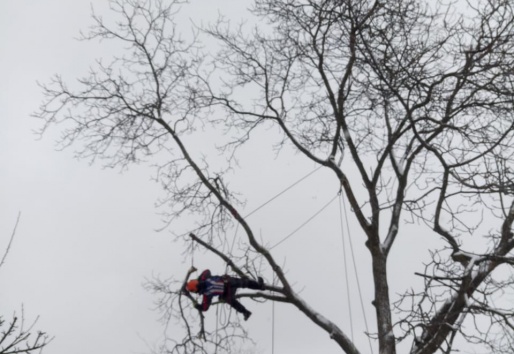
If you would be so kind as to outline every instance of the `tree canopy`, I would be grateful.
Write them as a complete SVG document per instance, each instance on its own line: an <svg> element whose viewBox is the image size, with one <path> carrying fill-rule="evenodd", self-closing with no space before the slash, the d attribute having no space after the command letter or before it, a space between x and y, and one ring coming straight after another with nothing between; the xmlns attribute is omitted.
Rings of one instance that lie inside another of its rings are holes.
<svg viewBox="0 0 514 354"><path fill-rule="evenodd" d="M332 172L362 231L370 253L374 295L375 325L370 334L379 354L394 354L399 344L409 341L410 354L447 353L458 351L460 345L470 345L496 353L511 353L513 345L513 311L499 299L504 294L512 295L512 263L514 207L512 174L514 125L514 4L507 0L435 2L416 0L375 1L357 0L256 0L251 12L260 23L253 28L234 25L222 18L210 25L195 28L193 36L183 36L176 21L182 1L111 1L117 20L111 23L94 13L94 24L84 38L116 41L124 44L125 52L114 58L99 60L87 76L70 85L58 76L42 87L46 98L36 115L44 120L43 132L53 125L61 125L63 147L74 144L80 157L104 161L107 166L124 166L158 154L158 177L165 191L162 199L169 223L189 214L199 217L193 236L179 235L222 258L238 275L253 276L262 269L270 269L278 281L252 297L290 303L333 339L345 353L365 353L368 348L358 348L348 334L301 297L268 243L263 243L242 212L245 192L231 189L229 173L237 173L238 150L250 141L295 149L297 156ZM417 289L390 289L389 257L406 222L418 223L430 237L444 240L441 247L429 250L433 261L416 269L425 286ZM163 284L154 284L168 298L168 311L184 324L185 336L167 350L174 352L209 351L209 343L227 349L227 341L247 334L224 328L226 335L199 339L191 324L191 303L184 301L179 288L172 291ZM192 141L204 129L218 136L217 144L223 158L217 159ZM236 224L242 231L237 252L227 246L226 230ZM261 127L274 127L281 133L271 143L256 131Z"/></svg>

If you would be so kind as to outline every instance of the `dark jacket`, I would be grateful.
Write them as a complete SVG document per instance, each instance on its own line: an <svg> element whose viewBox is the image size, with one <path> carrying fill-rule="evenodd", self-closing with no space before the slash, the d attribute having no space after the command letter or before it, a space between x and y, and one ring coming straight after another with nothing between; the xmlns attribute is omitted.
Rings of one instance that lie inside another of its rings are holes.
<svg viewBox="0 0 514 354"><path fill-rule="evenodd" d="M223 297L226 293L226 277L218 276L211 276L210 270L204 270L198 279L198 293L203 295L202 302L200 306L200 310L207 311L211 304L213 296Z"/></svg>

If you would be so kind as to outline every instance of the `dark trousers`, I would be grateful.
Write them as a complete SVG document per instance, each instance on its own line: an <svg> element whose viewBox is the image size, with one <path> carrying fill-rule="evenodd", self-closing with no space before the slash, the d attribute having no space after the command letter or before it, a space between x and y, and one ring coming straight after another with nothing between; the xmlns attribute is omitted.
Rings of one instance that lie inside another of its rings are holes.
<svg viewBox="0 0 514 354"><path fill-rule="evenodd" d="M245 313L249 311L237 300L235 296L237 289L242 288L256 289L260 289L259 283L253 280L244 278L240 278L228 277L225 281L225 289L224 294L220 298L236 310L238 312Z"/></svg>

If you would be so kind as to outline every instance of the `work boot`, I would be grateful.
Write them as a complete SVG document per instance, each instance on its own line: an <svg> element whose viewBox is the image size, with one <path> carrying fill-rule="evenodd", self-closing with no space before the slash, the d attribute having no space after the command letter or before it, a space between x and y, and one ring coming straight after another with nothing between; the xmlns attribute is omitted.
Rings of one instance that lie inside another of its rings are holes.
<svg viewBox="0 0 514 354"><path fill-rule="evenodd" d="M248 319L252 314L251 312L247 310L247 311L243 313L244 319L244 321L247 321Z"/></svg>
<svg viewBox="0 0 514 354"><path fill-rule="evenodd" d="M262 277L259 276L258 279L259 288L260 290L264 290L265 288L264 282Z"/></svg>

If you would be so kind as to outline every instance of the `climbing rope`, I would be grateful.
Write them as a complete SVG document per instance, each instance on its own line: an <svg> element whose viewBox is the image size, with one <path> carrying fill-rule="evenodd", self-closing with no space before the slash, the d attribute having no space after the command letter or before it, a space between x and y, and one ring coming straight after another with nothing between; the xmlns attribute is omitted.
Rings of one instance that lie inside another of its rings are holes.
<svg viewBox="0 0 514 354"><path fill-rule="evenodd" d="M324 206L308 219L298 227L274 245L270 247L269 246L269 250L273 249L284 242L305 226L316 217L330 205L338 196L338 194L336 194L333 198L328 201Z"/></svg>
<svg viewBox="0 0 514 354"><path fill-rule="evenodd" d="M266 201L250 212L242 217L246 218L250 216L282 195L303 181L312 175L324 166L322 164L315 169L291 184L283 190ZM181 237L194 233L203 228L207 226L203 225L196 228L191 231L186 232L178 236ZM220 221L216 221L211 225L216 225Z"/></svg>
<svg viewBox="0 0 514 354"><path fill-rule="evenodd" d="M322 164L315 169L292 184L288 187L277 194L259 206L248 214L244 216L245 218L250 216L262 208L276 199L280 196L288 191L307 178L316 172L321 168L324 166Z"/></svg>
<svg viewBox="0 0 514 354"><path fill-rule="evenodd" d="M350 248L354 270L357 285L363 317L366 329L366 334L370 334L366 316L361 288L355 259L355 253L353 247L352 238L350 232L348 217L346 206L344 202L343 196L342 189L340 194L342 202L345 218L347 233L349 241ZM371 353L373 353L373 349L370 337L367 335ZM353 328L352 331L353 334ZM344 234L343 237L344 239Z"/></svg>
<svg viewBox="0 0 514 354"><path fill-rule="evenodd" d="M217 354L218 350L219 342L219 335L218 331L219 317L219 306L216 306L216 337L215 350L215 354Z"/></svg>
<svg viewBox="0 0 514 354"><path fill-rule="evenodd" d="M271 346L272 344L272 349L271 354L273 354L276 352L274 351L275 345L275 301L271 301L272 303L272 324L271 328L272 334L272 340ZM275 286L276 279L276 275L277 274L273 273L273 281L272 285Z"/></svg>
<svg viewBox="0 0 514 354"><path fill-rule="evenodd" d="M191 237L191 267L194 267L194 261L195 245L194 241Z"/></svg>
<svg viewBox="0 0 514 354"><path fill-rule="evenodd" d="M350 295L349 288L350 290L348 271L348 265L346 259L346 246L343 223L343 212L345 216L346 230L348 236L353 265L360 301L361 308L366 329L366 333L370 333L365 312L362 293L356 263L355 256L349 225L348 215L341 190L341 191L328 201L323 207L298 227L270 248L269 249L270 251L287 240L316 217L330 205L331 205L334 200L339 197L340 225L343 246L345 274L348 302L352 342L354 339L353 320L352 316ZM275 305L272 301L272 354L274 354L275 328ZM368 335L368 340L371 353L373 353L372 343L370 338ZM274 286L275 278L274 276L273 284Z"/></svg>
<svg viewBox="0 0 514 354"><path fill-rule="evenodd" d="M347 261L346 253L347 255L346 246L343 224L343 212L342 207L341 198L338 198L339 203L340 219L340 227L342 238L342 242L344 257L343 255L346 287L347 296L348 300L348 309L352 341L354 341L353 323L352 312L351 301L349 281ZM341 191L338 193L340 194L343 192Z"/></svg>
<svg viewBox="0 0 514 354"><path fill-rule="evenodd" d="M345 274L347 289L347 294L349 301L349 310L352 341L353 341L353 322L350 302L348 269L346 261L346 245L344 236L342 212L344 212L349 243L358 290L363 317L367 333L370 333L365 313L362 293L357 270L354 251L350 232L347 211L343 198L342 189L313 215L291 232L268 249L271 250L283 243L294 235L320 214L340 196L339 204L340 214L340 225L342 236L343 245ZM320 166L293 183L289 186L244 216L245 219L250 216L282 195L319 170L323 166ZM274 354L275 338L275 304L272 300L272 354ZM234 247L239 225L237 225L230 249L232 253ZM194 265L194 256L195 246L192 239L191 254L191 264ZM216 334L218 331L219 315L217 306L216 315ZM373 353L372 343L370 337L368 336L371 353ZM201 226L190 232L194 232L201 229L206 226ZM273 285L275 284L275 276L274 274ZM217 343L216 345L216 354L217 352Z"/></svg>
<svg viewBox="0 0 514 354"><path fill-rule="evenodd" d="M218 347L220 343L219 334L220 330L222 331L226 331L226 329L229 323L232 312L232 308L231 307L227 310L226 306L221 306L223 305L219 302L215 304L216 310L216 345L215 354L217 353Z"/></svg>
<svg viewBox="0 0 514 354"><path fill-rule="evenodd" d="M245 219L250 216L282 195L306 179L319 170L319 169L324 166L320 165L315 169L299 179L277 194L272 197L262 204L244 216ZM296 229L291 233L284 239L271 248L270 250L275 247L280 243L284 241L298 231L325 209L329 205L326 205L306 222ZM235 244L236 238L239 228L239 223L237 223L235 231L230 249L230 253L231 255ZM228 270L228 264L227 265L225 274ZM328 203L330 204L335 198Z"/></svg>
<svg viewBox="0 0 514 354"><path fill-rule="evenodd" d="M230 248L230 253L228 254L232 254L236 239L239 228L239 223L237 223L233 238L231 247ZM228 263L227 266L228 268Z"/></svg>

